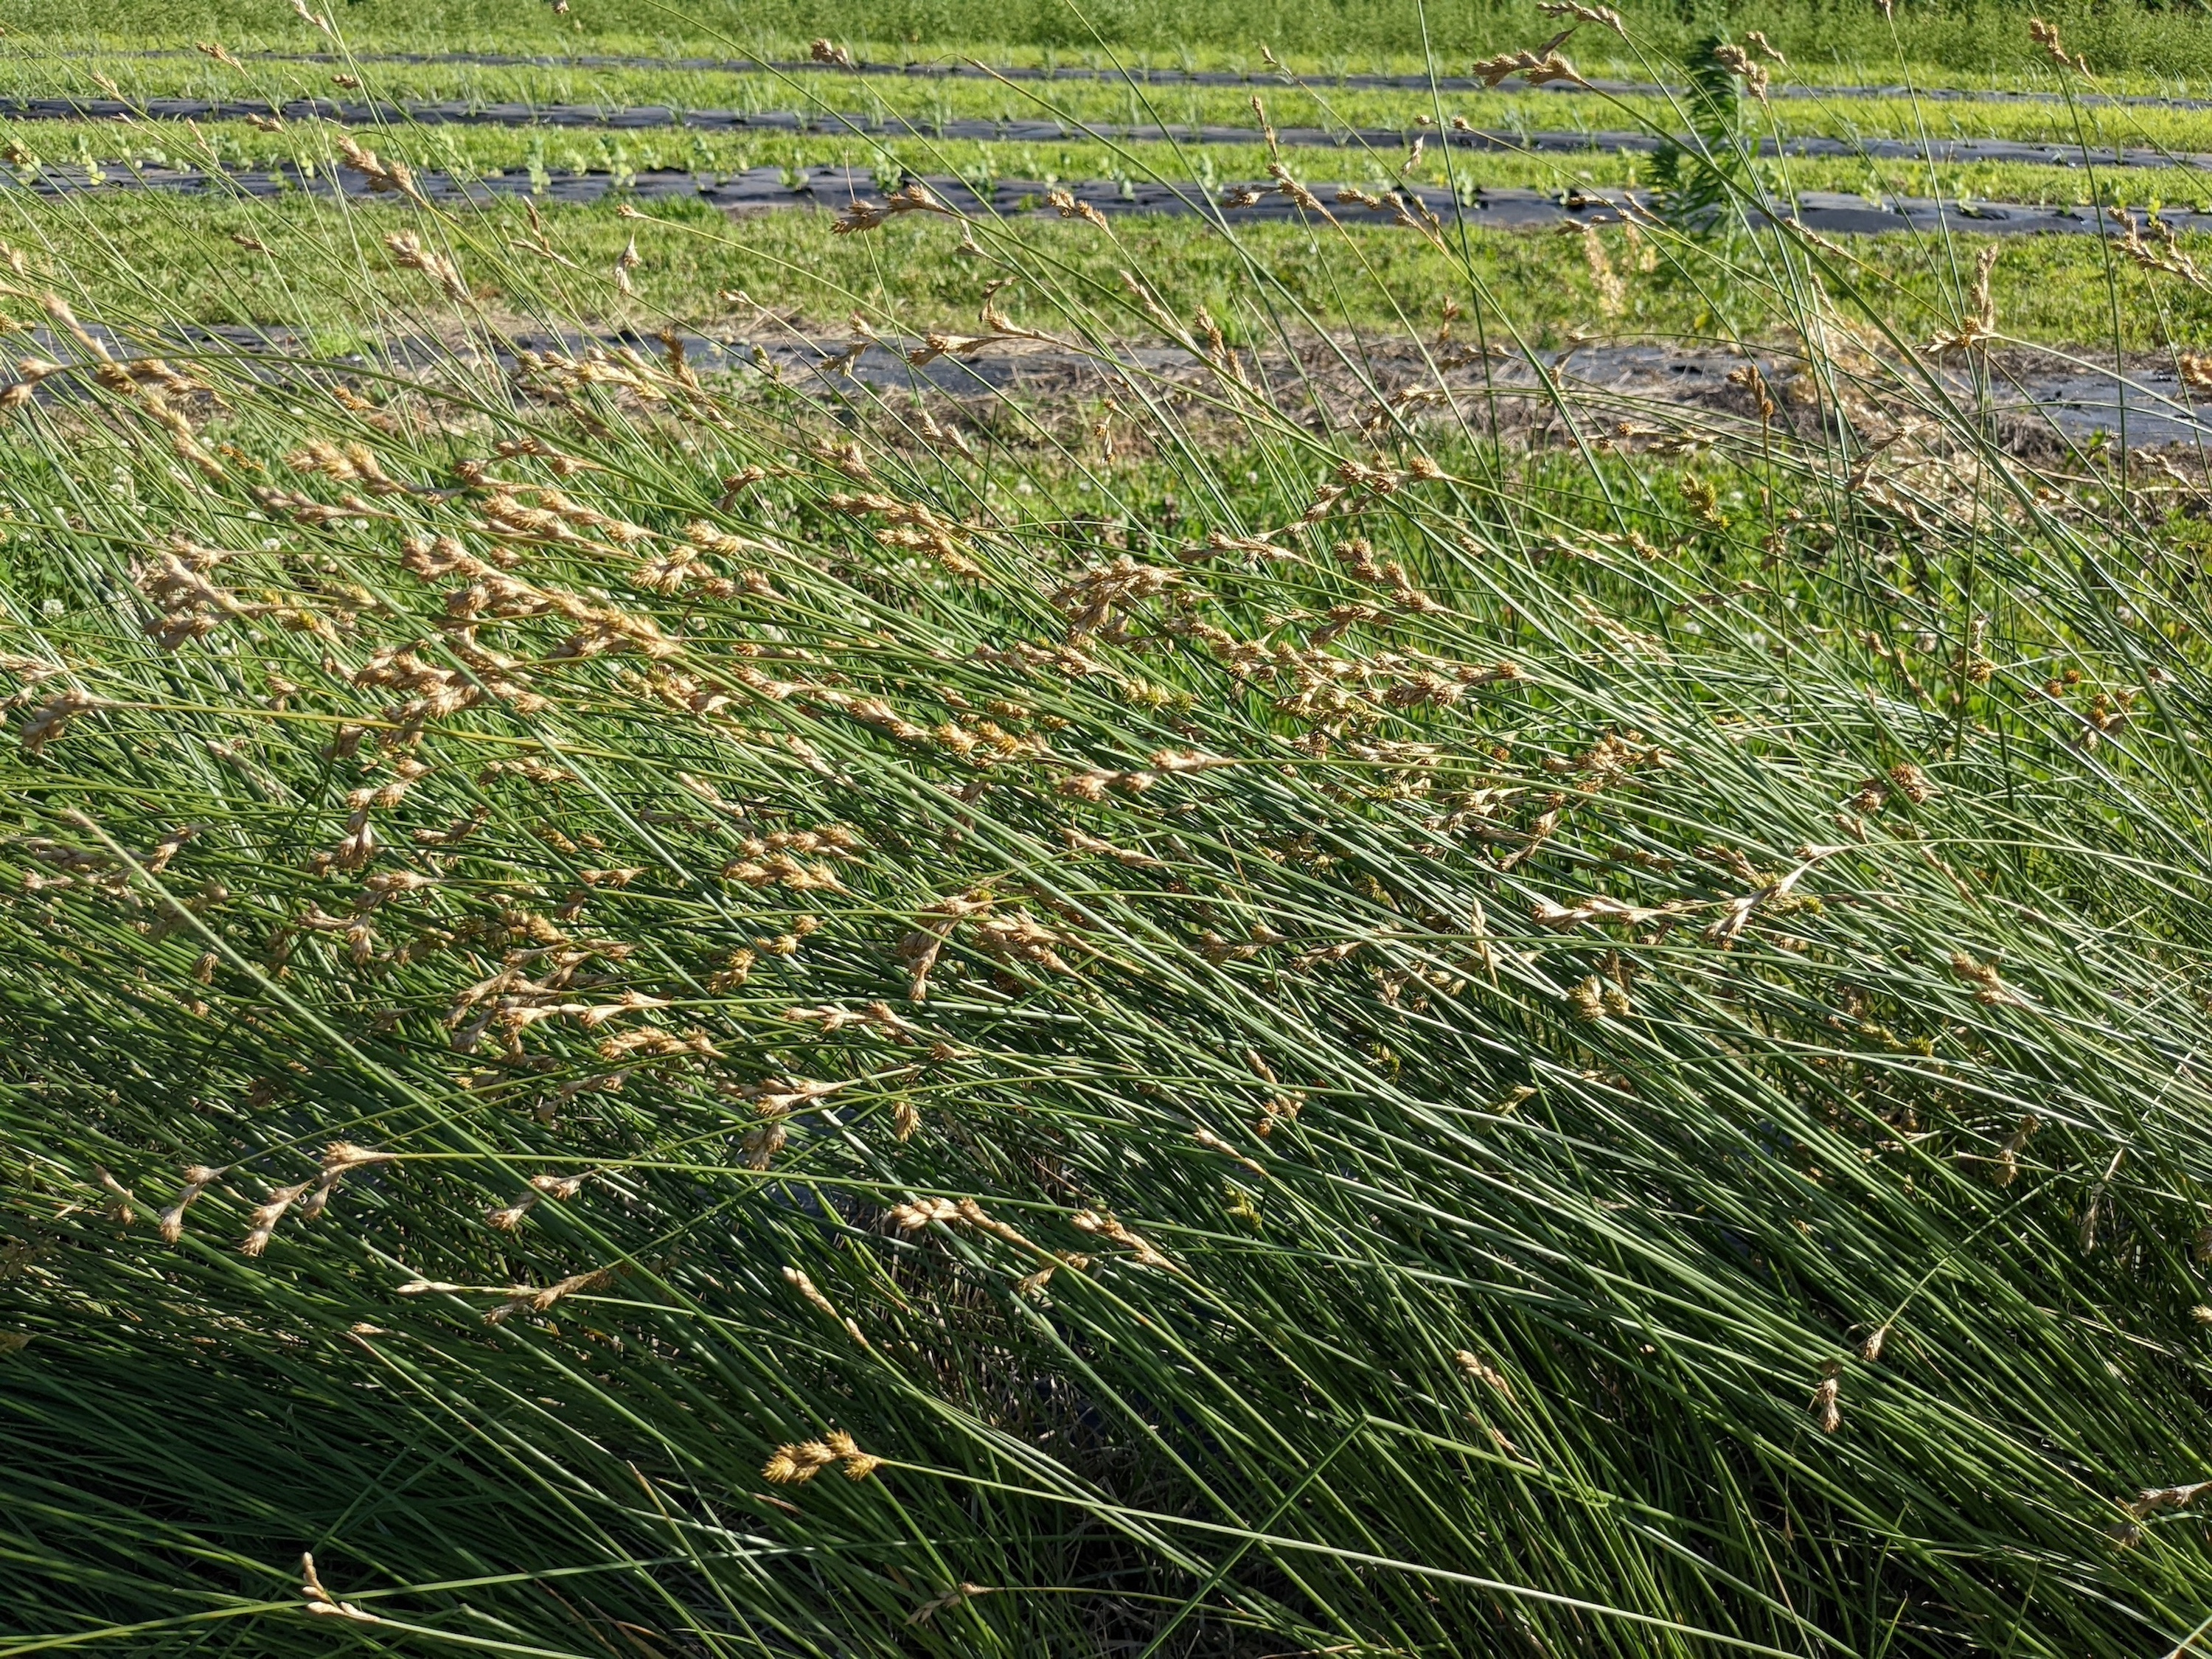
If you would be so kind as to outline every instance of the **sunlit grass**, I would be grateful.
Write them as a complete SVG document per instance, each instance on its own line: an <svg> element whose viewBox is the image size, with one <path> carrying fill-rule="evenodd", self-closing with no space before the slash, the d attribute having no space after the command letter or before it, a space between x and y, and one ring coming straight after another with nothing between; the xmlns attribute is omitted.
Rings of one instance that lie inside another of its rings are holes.
<svg viewBox="0 0 2212 1659"><path fill-rule="evenodd" d="M659 318L714 327L754 327L762 306L815 332L839 331L854 308L923 328L963 331L975 321L973 287L954 227L925 216L862 239L836 235L833 214L795 210L731 218L695 203L656 201L645 209L659 230L620 216L619 204L541 207L554 250L574 264L560 305L598 325ZM1236 320L1247 259L1257 259L1299 301L1354 326L1397 328L1464 295L1470 263L1504 315L1532 339L1549 345L1600 323L1597 292L1579 241L1546 232L1487 231L1475 216L1464 252L1364 219L1355 206L1340 234L1278 223L1239 226L1232 246L1194 217L1121 217L1108 237L1047 217L1009 220L1006 233L1095 291L1117 285L1116 271L1134 259L1197 302ZM231 204L122 191L46 202L20 191L0 196L18 240L47 247L92 290L119 282L198 322L297 323L343 333L358 309L350 291L301 279L299 272L376 243L405 213L385 200L356 204L336 221L304 195ZM691 166L724 174L747 166L867 167L888 190L902 170L970 178L1086 179L1109 167L1139 179L1183 159L1162 146L1115 149L905 141L752 139L686 164L679 142L576 143L534 153L529 136L482 129L436 129L396 135L383 149L427 169ZM2089 236L2005 238L1993 280L2010 331L2021 340L2080 345L2109 337L2114 323L2106 279L2116 257ZM1638 270L1613 229L1603 234L1627 272L1620 315L1628 327L1662 335L1765 334L1791 326L1790 309L1759 292ZM1975 240L1898 236L1850 239L1867 282L1866 301L1905 333L1926 332L1950 304ZM1792 162L1769 175L1796 187L2032 201L2034 183L2002 168L1924 170L1904 164ZM2193 347L2212 325L2212 295L2156 280L2119 259L2121 339L2129 351ZM1462 186L1560 191L1638 184L1641 158L1454 158ZM274 136L227 123L199 129L205 148L145 147L139 160L252 167L287 159L331 170L330 134L310 126ZM507 200L455 222L472 254L510 258L532 204ZM2106 201L2149 206L2160 173L2102 173ZM1263 177L1266 155L1230 150L1215 181ZM373 257L359 276L390 295L406 291L409 274ZM627 295L611 280L616 260L636 240L641 262ZM1388 179L1343 168L1344 181L1379 189ZM44 159L66 156L50 125ZM1356 257L1358 281L1341 274L1346 249ZM2045 199L2069 203L2081 192L2046 189Z"/></svg>

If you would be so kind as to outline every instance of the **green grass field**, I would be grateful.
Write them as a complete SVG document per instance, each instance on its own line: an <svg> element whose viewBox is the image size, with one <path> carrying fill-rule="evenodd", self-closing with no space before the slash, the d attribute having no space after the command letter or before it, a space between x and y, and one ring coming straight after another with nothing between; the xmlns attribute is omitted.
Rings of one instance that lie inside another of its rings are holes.
<svg viewBox="0 0 2212 1659"><path fill-rule="evenodd" d="M353 70L252 58L234 70L190 51L149 58L110 49L56 64L32 54L0 58L0 96L107 95L97 76L131 97L288 98L349 95L331 83L335 73L361 80L361 93L386 99L798 111L924 120L1055 118L1079 123L1251 125L1250 96L1261 93L1276 125L1411 130L1421 118L1448 125L1455 116L1483 130L1677 129L1685 117L1679 100L1635 94L1384 90L1329 85L1326 69L1240 87L1060 81L1048 83L802 72L714 73L619 66L581 67L368 62ZM2035 142L2212 153L2212 110L2055 102L1923 100L1893 96L1786 100L1776 111L1771 127L1794 135L1999 137ZM2020 84L2051 98L2065 85L2045 64ZM1778 83L1820 88L1824 79L1811 64L1778 72ZM1958 86L1960 77L1939 72L1926 85L1934 91ZM1464 58L1439 60L1443 73L1465 74ZM1625 75L1648 79L1635 65L1613 65ZM1875 77L1874 85L1897 86L1895 73ZM984 61L1012 64L1014 57L995 52Z"/></svg>
<svg viewBox="0 0 2212 1659"><path fill-rule="evenodd" d="M1117 293L1117 271L1136 264L1223 319L1231 337L1245 343L1270 337L1269 325L1237 303L1255 262L1295 301L1352 325L1401 336L1429 331L1445 305L1464 303L1471 273L1513 328L1534 343L1554 348L1574 332L1620 329L1664 337L1757 339L1789 327L1788 301L1750 255L1751 283L1714 287L1691 268L1642 270L1616 230L1601 237L1622 289L1609 313L1579 238L1478 234L1462 252L1387 228L1355 225L1326 235L1290 226L1246 226L1228 243L1176 221L1121 222L1111 234L1050 221L1012 225L1007 237L1089 295ZM960 233L945 223L902 222L866 239L838 237L829 214L777 214L732 223L709 211L666 207L642 223L586 208L546 210L550 245L574 266L519 273L505 264L507 238L529 232L523 209L509 207L457 226L456 245L466 270L501 267L486 298L524 327L542 307L600 326L752 328L763 307L803 333L842 336L856 309L881 329L963 332L976 324L974 271L951 256ZM299 323L333 344L362 335L360 289L329 290L312 279L325 261L363 250L362 283L380 298L379 319L404 318L420 282L377 249L392 219L373 206L337 224L305 203L216 206L121 197L1 220L0 239L38 248L91 293L129 293L181 319L207 324ZM2037 345L2110 342L2116 283L2122 343L2131 355L2193 349L2212 329L2212 295L2122 265L2088 238L2008 240L1991 281L2008 336ZM1974 253L1900 236L1854 243L1850 252L1874 313L1905 336L1940 333L1961 305ZM1033 285L1014 286L999 303L1018 318L1037 303ZM627 294L615 277L617 259L635 245ZM19 306L10 315L29 326L35 313Z"/></svg>
<svg viewBox="0 0 2212 1659"><path fill-rule="evenodd" d="M1284 0L1205 0L1167 12L1137 2L1081 9L1049 0L879 0L859 8L801 0L677 8L648 0L576 0L567 13L491 0L360 0L332 9L349 38L363 49L696 55L759 52L801 57L810 38L833 36L862 58L881 62L1012 51L1019 61L1109 64L1123 52L1155 65L1262 70L1262 47L1317 73L1354 69L1419 72L1432 55L1448 61L1490 54L1545 27L1534 9L1478 0L1376 0L1360 6L1286 4ZM1899 7L1893 27L1850 4L1743 4L1728 15L1731 29L1760 30L1792 55L1886 82L1897 77L1900 63L1941 72L1942 79L2015 76L2035 70L2041 57L2023 35L2024 14L2005 7ZM176 48L218 34L236 49L307 50L319 44L313 30L261 0L203 0L186 9L161 0L113 0L94 14L57 0L9 0L0 20L17 41ZM2155 8L2130 1L2045 9L2100 72L2157 78L2212 76L2212 27L2185 9ZM1670 5L1625 8L1639 44L1653 58L1680 51L1711 25ZM1620 48L1590 58L1635 60Z"/></svg>
<svg viewBox="0 0 2212 1659"><path fill-rule="evenodd" d="M331 87L333 70L296 64L219 64L196 52L160 58L103 53L52 65L22 47L0 77L11 93L286 98L320 95L812 111L832 129L803 135L442 126L378 134L380 148L422 168L597 172L865 167L892 186L903 172L1042 180L1165 178L1206 186L1264 175L1263 146L873 138L834 129L836 112L927 120L1053 117L1075 123L1171 120L1251 125L1250 93L1234 88L904 81L829 73L745 76L386 64L362 65L356 89ZM824 226L752 222L720 228L702 222L653 254L650 314L699 324L720 317L734 288L818 331L839 326L855 303L938 328L962 325L967 302L945 300L929 236L840 246ZM64 208L89 263L153 236L181 312L204 321L258 322L284 281L300 213L115 202ZM2186 109L1883 99L1742 104L1745 132L1903 139L1985 137L2189 150L2212 147L2212 117ZM1927 163L1863 156L1759 162L1760 188L2063 204L2099 199L2144 211L2212 200L2212 181L2197 169ZM1340 130L1461 118L1486 129L1681 131L1690 117L1680 101L1645 97L1358 92L1319 86L1267 88L1269 119ZM333 167L335 131L313 121L269 132L246 123L0 123L0 150L18 164ZM2039 343L2088 348L2114 326L2102 249L2051 244L2008 251L1996 278L2011 330ZM1518 327L1547 340L1589 325L1595 287L1579 245L1534 240L1479 250ZM1643 155L1458 154L1426 157L1421 176L1476 187L1566 190L1647 184L1653 164ZM1887 319L1910 332L1960 303L1961 255L1902 240L1861 251ZM1364 324L1427 313L1453 296L1452 257L1358 234L1387 282L1346 302ZM1622 312L1644 330L1676 335L1723 330L1756 334L1775 319L1665 281L1632 283ZM2130 351L2189 343L2202 294L2124 273L2119 326ZM1348 144L1291 151L1291 162L1315 182L1387 189L1404 150ZM1195 227L1116 232L1218 301L1223 267ZM587 264L607 261L631 232L608 208L554 212ZM361 51L408 41L422 19L361 6L340 21ZM1310 289L1313 240L1263 232L1254 242L1302 293ZM574 287L562 301L599 320L636 313L633 299L603 283ZM1021 234L1057 247L1095 274L1116 254L1041 227ZM240 46L331 44L303 23L295 39L239 34ZM343 307L316 303L312 287L298 298L325 328ZM287 252L274 263L230 241L242 234ZM2045 63L2039 84L2062 84Z"/></svg>

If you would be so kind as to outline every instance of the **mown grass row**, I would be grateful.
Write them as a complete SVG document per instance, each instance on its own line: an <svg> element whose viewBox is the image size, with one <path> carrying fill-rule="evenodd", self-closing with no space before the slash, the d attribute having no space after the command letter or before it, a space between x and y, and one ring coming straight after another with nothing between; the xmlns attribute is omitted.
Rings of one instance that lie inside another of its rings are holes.
<svg viewBox="0 0 2212 1659"><path fill-rule="evenodd" d="M1478 0L1320 9L1274 0L1208 0L1174 9L1134 3L1074 8L1044 0L872 0L860 6L801 0L741 7L731 0L675 11L648 0L600 0L587 11L519 10L491 1L384 0L374 7L349 7L335 20L357 46L392 50L805 58L811 39L830 36L866 61L896 62L977 54L1011 62L1109 65L1124 57L1158 67L1218 68L1263 74L1267 51L1304 73L1425 73L1430 62L1482 55L1543 38L1556 26L1533 6ZM1888 82L1905 65L1965 84L2011 84L2038 74L2043 58L2021 35L2022 13L2008 6L1899 5L1893 20L1870 19L1860 6L1811 0L1771 0L1729 13L1730 28L1761 31L1793 57L1818 63L1839 80ZM240 50L312 51L328 43L310 26L255 0L198 0L184 8L155 0L118 0L92 16L58 0L15 0L8 21L18 38L58 46L186 49L215 33ZM2073 3L2042 9L2102 73L2154 89L2179 77L2212 76L2206 24L2191 13L2141 3ZM1667 4L1625 7L1640 51L1588 52L1592 61L1619 68L1681 55L1712 29L1713 19Z"/></svg>
<svg viewBox="0 0 2212 1659"><path fill-rule="evenodd" d="M249 62L234 70L198 55L158 59L106 53L59 65L40 57L0 58L0 96L111 98L103 79L130 98L364 98L391 100L801 112L931 121L1052 119L1133 125L1164 122L1255 127L1251 100L1258 94L1277 127L1414 129L1420 121L1447 127L1456 117L1481 130L1544 131L1680 129L1687 120L1681 99L1634 94L1564 95L1557 92L1373 91L1273 78L1250 87L1185 87L1078 81L1033 83L824 74L730 75L619 68L586 69L374 63L351 66ZM1751 131L1820 137L1977 137L2037 143L2212 152L2212 111L2063 101L2066 82L2052 76L2041 85L2057 102L1887 98L1789 99L1765 120L1747 102L1742 114ZM1947 76L1924 84L1933 91L1955 83ZM1440 61L1438 74L1464 71ZM1778 70L1778 85L1800 77Z"/></svg>

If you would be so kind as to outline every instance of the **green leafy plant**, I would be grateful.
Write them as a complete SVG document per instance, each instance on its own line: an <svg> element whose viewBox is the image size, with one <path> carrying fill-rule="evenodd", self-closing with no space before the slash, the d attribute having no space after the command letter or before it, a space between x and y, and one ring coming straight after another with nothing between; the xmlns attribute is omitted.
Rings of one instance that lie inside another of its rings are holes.
<svg viewBox="0 0 2212 1659"><path fill-rule="evenodd" d="M1714 54L1726 41L1720 36L1702 39L1686 58L1689 88L1682 106L1691 129L1692 146L1667 137L1648 162L1644 179L1656 212L1678 230L1707 234L1727 228L1735 221L1734 201L1742 190L1750 164L1741 131L1741 100L1735 78Z"/></svg>

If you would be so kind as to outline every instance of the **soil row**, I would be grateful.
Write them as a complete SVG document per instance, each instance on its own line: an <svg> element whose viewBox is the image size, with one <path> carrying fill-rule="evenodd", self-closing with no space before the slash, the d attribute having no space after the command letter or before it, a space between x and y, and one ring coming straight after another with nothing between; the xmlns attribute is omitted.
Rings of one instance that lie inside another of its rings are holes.
<svg viewBox="0 0 2212 1659"><path fill-rule="evenodd" d="M1443 185L1406 185L1385 193L1318 183L1293 193L1267 179L1218 188L1126 181L969 180L943 175L887 182L874 171L842 167L789 171L768 166L735 173L507 170L466 176L431 171L412 174L413 188L422 199L459 204L521 196L557 204L689 200L735 213L811 209L882 215L887 192L919 182L941 209L975 217L1198 216L1224 223L1330 219L1433 230L1453 228L1521 229L1663 215L1665 204L1646 192L1619 190L1548 193L1528 189L1475 189L1459 195ZM1780 214L1819 235L1855 235L1919 232L1976 234L2127 234L2143 227L2124 209L1897 197L1876 200L1845 192L1803 191ZM374 201L398 199L392 189L356 173L293 166L219 171L118 163L95 167L29 164L0 174L0 186L55 196L131 189L268 199L297 194ZM2212 232L2212 213L2167 207L2150 222L2182 233ZM1771 223L1776 216L1752 209L1753 223Z"/></svg>
<svg viewBox="0 0 2212 1659"><path fill-rule="evenodd" d="M327 120L349 125L449 125L631 131L676 128L1010 143L1110 142L1258 146L1265 141L1258 129L1232 125L1078 124L1046 120L922 119L854 113L505 103L158 99L142 100L0 98L0 119ZM2005 163L2089 168L2212 168L2212 154L2085 147L1997 139L1951 137L1929 140L1806 136L1746 142L1749 153L1813 159L1869 159L1939 164ZM1485 154L1651 154L1672 145L1695 149L1698 138L1639 131L1441 129L1417 125L1401 128L1334 129L1287 127L1275 130L1276 143L1286 148L1327 148L1397 154L1419 138L1429 146Z"/></svg>
<svg viewBox="0 0 2212 1659"><path fill-rule="evenodd" d="M703 374L758 375L810 395L836 400L865 393L935 393L969 404L1003 398L1048 402L1139 380L1203 388L1215 371L1174 345L1126 343L1088 352L1023 337L975 339L950 352L885 337L856 339L817 337L789 327L702 331L481 331L464 348L439 336L391 337L374 352L378 368L409 375L493 365L510 374L539 354L581 358L629 352L659 360L675 341L690 368ZM1323 341L1303 343L1295 375L1341 416L1371 411L1378 397L1523 441L1601 430L1623 417L1693 410L1735 419L1752 431L1765 418L1740 372L1748 360L1771 386L1788 385L1804 363L1787 349L1620 340L1582 342L1562 349L1490 351L1442 363L1411 343ZM1984 397L2011 441L2062 446L2118 435L2131 447L2201 447L2212 434L2212 404L2166 361L2143 361L2117 374L2055 355L2013 352L1976 364L1930 362L1911 371L1921 392L1972 406ZM152 349L179 359L228 358L262 379L340 375L370 361L362 352L331 358L289 331L234 325L169 329L153 341L95 331L118 356ZM40 326L27 340L41 354L67 363L83 355L70 337ZM70 375L40 380L40 400L68 400L86 394ZM1283 370L1276 353L1243 354L1255 368ZM1444 403L1402 396L1414 386L1442 389Z"/></svg>

